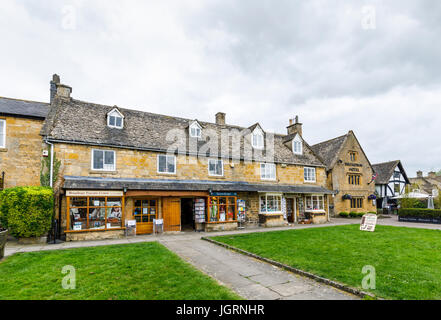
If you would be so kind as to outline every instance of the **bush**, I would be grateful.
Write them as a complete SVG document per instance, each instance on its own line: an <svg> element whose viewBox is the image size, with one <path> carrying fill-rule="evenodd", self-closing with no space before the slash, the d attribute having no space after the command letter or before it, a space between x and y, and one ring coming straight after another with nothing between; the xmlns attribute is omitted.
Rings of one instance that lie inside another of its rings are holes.
<svg viewBox="0 0 441 320"><path fill-rule="evenodd" d="M378 212L377 212L372 211L368 212L368 214L373 214L378 215Z"/></svg>
<svg viewBox="0 0 441 320"><path fill-rule="evenodd" d="M420 208L422 209L427 208L427 201L411 198L405 197L399 200L401 209L402 208Z"/></svg>
<svg viewBox="0 0 441 320"><path fill-rule="evenodd" d="M54 206L54 198L52 189L44 187L17 187L4 190L0 194L0 222L4 228L9 229L9 233L15 237L19 238L40 237L46 234L50 229L52 223Z"/></svg>
<svg viewBox="0 0 441 320"><path fill-rule="evenodd" d="M358 217L358 213L356 212L350 212L349 215L352 219L353 218Z"/></svg>
<svg viewBox="0 0 441 320"><path fill-rule="evenodd" d="M441 210L424 209L412 208L403 208L399 210L399 216L404 217L411 217L430 218L441 218Z"/></svg>
<svg viewBox="0 0 441 320"><path fill-rule="evenodd" d="M367 214L364 212L360 212L356 215L359 217L362 217Z"/></svg>
<svg viewBox="0 0 441 320"><path fill-rule="evenodd" d="M347 218L349 215L349 213L347 212L341 212L340 211L339 216L343 218Z"/></svg>

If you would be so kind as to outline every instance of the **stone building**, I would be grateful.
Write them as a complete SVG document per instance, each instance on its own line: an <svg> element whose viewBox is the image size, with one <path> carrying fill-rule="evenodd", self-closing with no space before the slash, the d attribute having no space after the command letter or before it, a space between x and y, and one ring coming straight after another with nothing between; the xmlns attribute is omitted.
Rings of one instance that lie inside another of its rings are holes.
<svg viewBox="0 0 441 320"><path fill-rule="evenodd" d="M424 176L423 171L418 171L417 176L413 178L409 178L411 186L409 191L418 191L425 194L429 196L438 197L441 189L441 176L437 176L436 172L429 172L427 176Z"/></svg>
<svg viewBox="0 0 441 320"><path fill-rule="evenodd" d="M0 97L0 188L9 188L19 186L40 186L40 177L42 154L43 150L40 132L45 118L49 110L49 104L37 102L6 98Z"/></svg>
<svg viewBox="0 0 441 320"><path fill-rule="evenodd" d="M304 221L323 223L329 219L328 208L330 195L334 192L327 189L326 165L302 138L302 124L291 119L285 135L269 133L258 123L246 128L227 124L225 113L217 113L215 123L204 122L194 119L186 119L79 101L71 97L72 89L68 86L62 85L57 76L53 82L51 108L41 132L44 141L54 146L54 153L61 162L59 175L54 187L59 198L57 213L68 240L76 240L118 237L122 235L127 224L135 222L138 234L153 233L153 220L163 220L164 231L199 230L228 230L237 228L245 212L247 222L255 222L265 226L277 226Z"/></svg>
<svg viewBox="0 0 441 320"><path fill-rule="evenodd" d="M375 184L373 180L374 172L373 168L370 162L353 131L349 131L347 134L312 146L312 150L319 155L326 165L327 169L327 186L329 190L334 190L335 194L331 200L331 215L337 215L341 212L376 212Z"/></svg>

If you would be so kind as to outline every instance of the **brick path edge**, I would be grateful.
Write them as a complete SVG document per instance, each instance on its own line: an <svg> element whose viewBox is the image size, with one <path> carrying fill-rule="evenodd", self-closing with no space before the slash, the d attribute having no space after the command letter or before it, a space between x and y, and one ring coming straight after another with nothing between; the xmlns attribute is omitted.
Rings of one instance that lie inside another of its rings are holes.
<svg viewBox="0 0 441 320"><path fill-rule="evenodd" d="M318 276L309 272L304 271L281 263L249 252L209 238L207 237L201 237L202 240L210 242L214 244L225 248L239 253L256 259L270 264L290 272L304 276L314 280L320 283L323 283L336 288L343 291L353 294L362 298L369 297L378 300L383 300L375 295L346 285L323 277Z"/></svg>

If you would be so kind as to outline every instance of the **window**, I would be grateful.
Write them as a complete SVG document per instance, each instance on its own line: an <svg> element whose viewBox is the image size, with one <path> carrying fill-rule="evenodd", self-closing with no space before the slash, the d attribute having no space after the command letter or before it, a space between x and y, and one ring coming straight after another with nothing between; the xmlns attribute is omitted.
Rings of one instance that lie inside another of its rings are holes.
<svg viewBox="0 0 441 320"><path fill-rule="evenodd" d="M357 161L357 153L355 152L349 152L350 161L353 162Z"/></svg>
<svg viewBox="0 0 441 320"><path fill-rule="evenodd" d="M195 121L190 127L190 137L197 138L201 138L201 132L202 134L201 128Z"/></svg>
<svg viewBox="0 0 441 320"><path fill-rule="evenodd" d="M159 202L155 199L151 200L135 200L134 213L135 220L139 223L153 223L153 219L157 219L158 208L157 206Z"/></svg>
<svg viewBox="0 0 441 320"><path fill-rule="evenodd" d="M276 165L274 164L263 164L265 163L261 164L261 179L264 180L276 180Z"/></svg>
<svg viewBox="0 0 441 320"><path fill-rule="evenodd" d="M316 182L316 170L315 168L311 168L305 167L304 170L304 178L305 182Z"/></svg>
<svg viewBox="0 0 441 320"><path fill-rule="evenodd" d="M0 148L6 148L6 120L0 120Z"/></svg>
<svg viewBox="0 0 441 320"><path fill-rule="evenodd" d="M282 205L281 207L282 200L282 196L280 195L275 195L268 194L260 196L260 213L264 214L268 214L281 213L282 211Z"/></svg>
<svg viewBox="0 0 441 320"><path fill-rule="evenodd" d="M348 175L348 183L351 185L360 185L360 175Z"/></svg>
<svg viewBox="0 0 441 320"><path fill-rule="evenodd" d="M122 115L118 110L114 109L108 115L108 123L107 123L110 128L113 128L122 129L124 125L124 119Z"/></svg>
<svg viewBox="0 0 441 320"><path fill-rule="evenodd" d="M171 174L176 174L176 157L173 155L158 155L158 173Z"/></svg>
<svg viewBox="0 0 441 320"><path fill-rule="evenodd" d="M103 230L116 229L122 227L123 212L122 207L122 197L75 197L73 198L69 198L69 209L70 215L69 219L70 223L68 227L68 231Z"/></svg>
<svg viewBox="0 0 441 320"><path fill-rule="evenodd" d="M253 132L252 137L252 144L253 148L259 149L263 149L264 147L264 138L263 133L261 130L257 129Z"/></svg>
<svg viewBox="0 0 441 320"><path fill-rule="evenodd" d="M401 172L394 172L394 179L400 179L401 174L399 173Z"/></svg>
<svg viewBox="0 0 441 320"><path fill-rule="evenodd" d="M351 201L351 209L359 209L363 208L363 198L352 198Z"/></svg>
<svg viewBox="0 0 441 320"><path fill-rule="evenodd" d="M396 194L400 194L400 190L401 192L400 188L400 184L394 184L394 193Z"/></svg>
<svg viewBox="0 0 441 320"><path fill-rule="evenodd" d="M306 196L306 211L324 211L324 197L320 195L313 195L309 196Z"/></svg>
<svg viewBox="0 0 441 320"><path fill-rule="evenodd" d="M209 159L208 162L208 167L209 175L212 176L222 176L224 175L223 168L223 160L211 159Z"/></svg>
<svg viewBox="0 0 441 320"><path fill-rule="evenodd" d="M208 223L217 222L230 222L237 221L237 207L236 205L237 201L237 197L208 197Z"/></svg>
<svg viewBox="0 0 441 320"><path fill-rule="evenodd" d="M295 139L293 141L293 150L294 154L302 155L303 153L303 144L301 138L297 135Z"/></svg>
<svg viewBox="0 0 441 320"><path fill-rule="evenodd" d="M92 150L92 169L94 170L105 171L114 171L116 170L115 161L115 151L96 150Z"/></svg>

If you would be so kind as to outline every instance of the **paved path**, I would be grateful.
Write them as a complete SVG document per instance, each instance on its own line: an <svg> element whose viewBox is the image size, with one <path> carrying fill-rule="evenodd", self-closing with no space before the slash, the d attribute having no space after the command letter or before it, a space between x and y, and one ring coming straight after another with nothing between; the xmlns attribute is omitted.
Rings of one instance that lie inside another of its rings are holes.
<svg viewBox="0 0 441 320"><path fill-rule="evenodd" d="M338 290L334 288L280 269L271 265L226 249L200 239L179 241L174 241L169 239L165 239L160 241L164 245L203 272L218 280L220 283L229 287L246 299L251 300L342 300L359 299L357 297Z"/></svg>

